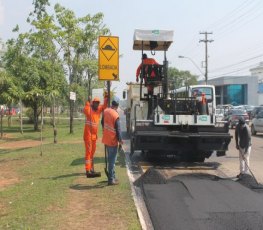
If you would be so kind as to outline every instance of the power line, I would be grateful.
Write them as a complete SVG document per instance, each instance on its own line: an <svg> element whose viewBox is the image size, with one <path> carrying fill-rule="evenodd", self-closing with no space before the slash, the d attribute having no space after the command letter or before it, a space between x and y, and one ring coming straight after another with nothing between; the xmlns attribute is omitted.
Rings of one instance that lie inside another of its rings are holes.
<svg viewBox="0 0 263 230"><path fill-rule="evenodd" d="M226 36L225 35L229 36L229 35L243 27L247 24L253 21L259 17L260 16L262 16L262 8L257 8L254 12L246 17L238 19L235 20L238 22L234 23L231 23L223 27L218 29L219 30L215 30L219 36L218 35L217 40L221 39Z"/></svg>
<svg viewBox="0 0 263 230"><path fill-rule="evenodd" d="M263 57L263 54L260 54L260 55L253 57L250 58L236 63L229 65L221 67L211 70L210 74L212 72L219 72L220 70L227 69L227 68L235 66L249 61L256 59L260 57Z"/></svg>
<svg viewBox="0 0 263 230"><path fill-rule="evenodd" d="M247 5L248 5L255 0L247 0L243 2L239 5L239 6L226 14L221 18L217 21L214 22L207 27L209 29L213 28L214 29L219 25L225 23L226 21L227 20L233 16L238 13L244 8L246 7L247 9Z"/></svg>
<svg viewBox="0 0 263 230"><path fill-rule="evenodd" d="M246 66L242 68L238 69L225 73L214 76L211 78L216 78L230 74L240 72L242 70L247 69L258 66L255 64L247 66Z"/></svg>
<svg viewBox="0 0 263 230"><path fill-rule="evenodd" d="M222 18L215 22L209 25L207 28L210 28L214 30L214 28L223 23L227 23L227 20L225 19L230 19L228 18L234 15L240 11L244 8L247 8L247 4L248 5L255 0L247 0L243 2L239 5L239 6L228 13L222 17ZM190 37L192 38L188 40L190 41L186 43L187 45L181 49L179 53L187 53L188 50L193 50L193 41L197 40L195 35ZM194 49L196 48L195 46Z"/></svg>
<svg viewBox="0 0 263 230"><path fill-rule="evenodd" d="M216 32L217 36L217 41L223 37L227 34L228 36L236 30L239 29L253 20L254 20L259 17L262 13L263 12L259 12L259 14L255 14L263 8L258 6L263 3L261 0L257 2L253 0L247 0L243 2L242 2L239 6L227 14L217 21L213 23L209 26L207 27L209 28L213 26L213 31ZM180 53L183 53L189 56L193 57L193 53L196 53L196 48L197 50L198 46L193 46L193 41L190 45L189 43L185 48L180 50ZM188 52L190 49L191 53ZM192 41L196 40L192 39ZM253 12L252 14L250 13Z"/></svg>
<svg viewBox="0 0 263 230"><path fill-rule="evenodd" d="M245 12L240 14L241 15L238 15L232 19L229 19L225 21L225 23L219 26L216 26L212 29L215 30L225 30L225 29L230 27L230 29L233 25L238 24L244 19L246 19L248 15L249 15L252 11L254 14L255 10L261 9L258 6L263 3L262 2L261 0L259 2L254 5L250 8L246 8L246 10ZM217 27L219 28L216 28Z"/></svg>

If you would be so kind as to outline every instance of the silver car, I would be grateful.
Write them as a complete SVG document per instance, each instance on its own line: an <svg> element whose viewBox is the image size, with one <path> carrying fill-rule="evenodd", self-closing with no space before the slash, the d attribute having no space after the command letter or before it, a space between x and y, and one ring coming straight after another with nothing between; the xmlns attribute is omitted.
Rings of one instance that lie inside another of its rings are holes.
<svg viewBox="0 0 263 230"><path fill-rule="evenodd" d="M223 120L224 116L224 110L222 109L216 109L216 115L215 113L216 122L219 122Z"/></svg>
<svg viewBox="0 0 263 230"><path fill-rule="evenodd" d="M252 120L251 129L251 133L252 135L256 135L258 131L259 132L263 132L263 111L260 111Z"/></svg>

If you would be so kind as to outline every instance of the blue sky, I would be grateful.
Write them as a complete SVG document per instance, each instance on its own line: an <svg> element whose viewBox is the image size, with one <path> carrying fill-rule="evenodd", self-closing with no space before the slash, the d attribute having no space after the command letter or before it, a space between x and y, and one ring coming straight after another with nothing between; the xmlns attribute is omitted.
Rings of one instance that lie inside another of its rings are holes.
<svg viewBox="0 0 263 230"><path fill-rule="evenodd" d="M199 0L164 0L160 1L146 0L134 0L130 1L122 0L55 0L50 0L51 6L58 2L62 5L74 11L77 16L83 16L87 14L94 14L101 11L104 15L104 23L108 26L111 31L112 35L119 37L119 51L123 56L120 60L120 81L113 84L119 93L126 87L126 82L134 81L136 69L140 61L141 52L132 50L133 38L134 29L165 29L174 31L174 42L166 54L171 67L175 67L181 70L189 70L192 74L200 75L200 69L202 69L202 63L205 59L205 47L203 42L198 41L204 39L204 35L198 33L205 31L214 33L207 38L215 40L208 44L208 52L209 56L208 65L208 78L211 78L228 75L249 75L249 69L258 65L260 61L263 61L263 30L261 29L263 20L263 0ZM32 9L32 4L33 0L0 0L0 38L5 40L14 36L11 31L17 23L23 32L28 29L26 21L27 16ZM163 55L156 54L155 58L160 64L163 60ZM179 54L191 59L178 59ZM193 63L194 62L200 68L198 69Z"/></svg>

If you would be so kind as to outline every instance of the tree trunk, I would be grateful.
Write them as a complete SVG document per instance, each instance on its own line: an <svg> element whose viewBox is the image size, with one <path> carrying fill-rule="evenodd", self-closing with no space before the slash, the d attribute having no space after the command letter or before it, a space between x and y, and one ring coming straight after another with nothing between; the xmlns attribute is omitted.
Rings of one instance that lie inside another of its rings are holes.
<svg viewBox="0 0 263 230"><path fill-rule="evenodd" d="M38 113L37 108L38 110L37 104L36 102L33 108L34 118L34 131L38 131Z"/></svg>
<svg viewBox="0 0 263 230"><path fill-rule="evenodd" d="M55 97L53 97L53 101L52 116L52 121L53 119L52 123L53 127L54 139L54 143L57 143L57 131L55 119Z"/></svg>
<svg viewBox="0 0 263 230"><path fill-rule="evenodd" d="M40 134L41 138L40 136L41 141L40 156L44 155L43 154L43 102L41 105L41 131L40 129L41 135Z"/></svg>
<svg viewBox="0 0 263 230"><path fill-rule="evenodd" d="M19 102L20 106L20 112L19 116L20 122L20 133L23 134L23 115L22 110L23 108L21 98L20 100L20 104Z"/></svg>
<svg viewBox="0 0 263 230"><path fill-rule="evenodd" d="M89 73L88 76L88 97L89 99L92 95L91 94L91 84L92 76L91 78Z"/></svg>
<svg viewBox="0 0 263 230"><path fill-rule="evenodd" d="M73 128L73 117L74 107L74 103L71 99L70 102L70 134L73 134L74 133Z"/></svg>

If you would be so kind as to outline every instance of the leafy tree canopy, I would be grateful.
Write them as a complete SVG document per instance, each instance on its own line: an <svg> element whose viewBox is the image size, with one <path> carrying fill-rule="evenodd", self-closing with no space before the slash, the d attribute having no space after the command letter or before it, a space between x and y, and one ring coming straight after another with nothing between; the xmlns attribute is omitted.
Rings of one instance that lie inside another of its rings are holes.
<svg viewBox="0 0 263 230"><path fill-rule="evenodd" d="M197 77L196 75L192 75L189 71L181 71L176 68L172 67L169 67L168 70L169 88L169 90L172 90L180 87L186 85L193 85L197 84Z"/></svg>

